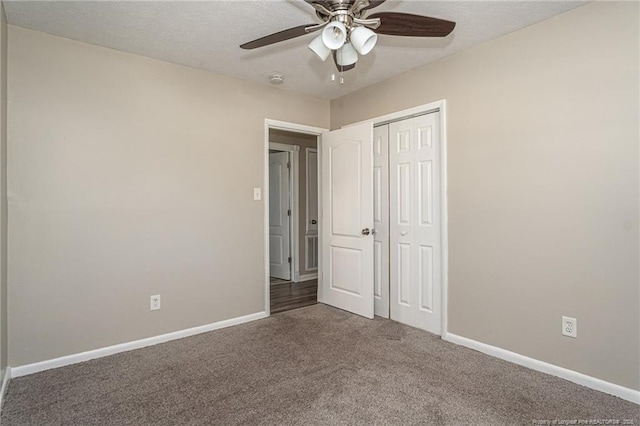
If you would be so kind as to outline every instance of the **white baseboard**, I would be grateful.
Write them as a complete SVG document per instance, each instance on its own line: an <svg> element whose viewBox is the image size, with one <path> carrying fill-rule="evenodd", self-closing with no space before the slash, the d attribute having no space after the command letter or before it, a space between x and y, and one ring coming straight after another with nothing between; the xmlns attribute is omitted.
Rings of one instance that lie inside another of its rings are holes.
<svg viewBox="0 0 640 426"><path fill-rule="evenodd" d="M301 275L300 274L296 275L296 282L306 281L319 278L318 277L317 271L316 273L307 274Z"/></svg>
<svg viewBox="0 0 640 426"><path fill-rule="evenodd" d="M1 412L5 397L11 377L12 371L11 367L7 366L5 370L5 372L0 389L0 412Z"/></svg>
<svg viewBox="0 0 640 426"><path fill-rule="evenodd" d="M78 363L119 353L162 343L236 325L268 317L265 311L220 321L213 323L143 339L88 351L26 365L11 368L11 374L13 378L24 376L42 371Z"/></svg>
<svg viewBox="0 0 640 426"><path fill-rule="evenodd" d="M599 379L571 370L528 357L493 346L470 339L446 332L442 337L446 341L470 348L494 357L502 359L528 368L562 378L598 391L613 395L634 403L640 404L640 391L634 390Z"/></svg>

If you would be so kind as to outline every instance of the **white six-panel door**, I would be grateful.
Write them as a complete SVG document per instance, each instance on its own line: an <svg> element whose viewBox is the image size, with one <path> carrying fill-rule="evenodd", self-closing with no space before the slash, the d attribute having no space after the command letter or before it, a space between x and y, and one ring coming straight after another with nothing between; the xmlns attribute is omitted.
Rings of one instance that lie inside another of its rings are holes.
<svg viewBox="0 0 640 426"><path fill-rule="evenodd" d="M289 214L290 184L288 164L289 162L289 152L278 152L269 154L269 243L270 265L270 276L282 279L291 280L291 269L289 260L290 252L290 220L291 216Z"/></svg>
<svg viewBox="0 0 640 426"><path fill-rule="evenodd" d="M371 230L373 226L373 130L370 122L323 134L321 143L322 211L322 271L320 293L322 302L372 319L374 312L373 277L374 267L373 263L374 239Z"/></svg>
<svg viewBox="0 0 640 426"><path fill-rule="evenodd" d="M389 150L388 139L389 125L374 127L373 146L373 159L374 163L373 174L374 200L374 226L375 230L374 239L374 311L377 316L389 318L389 172Z"/></svg>
<svg viewBox="0 0 640 426"><path fill-rule="evenodd" d="M440 152L440 122L439 113L434 113L389 124L390 223L390 318L441 335L441 258L442 254L441 233Z"/></svg>

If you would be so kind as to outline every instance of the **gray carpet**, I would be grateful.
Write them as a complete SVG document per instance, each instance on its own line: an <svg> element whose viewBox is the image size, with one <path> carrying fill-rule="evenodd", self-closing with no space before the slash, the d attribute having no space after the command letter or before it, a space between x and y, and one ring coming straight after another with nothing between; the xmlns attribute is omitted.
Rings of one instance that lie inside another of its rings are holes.
<svg viewBox="0 0 640 426"><path fill-rule="evenodd" d="M12 380L1 418L3 425L169 425L338 424L531 425L536 420L632 420L640 425L639 406L593 390L484 355L443 341L425 332L383 319L368 320L322 305L315 305L246 324Z"/></svg>

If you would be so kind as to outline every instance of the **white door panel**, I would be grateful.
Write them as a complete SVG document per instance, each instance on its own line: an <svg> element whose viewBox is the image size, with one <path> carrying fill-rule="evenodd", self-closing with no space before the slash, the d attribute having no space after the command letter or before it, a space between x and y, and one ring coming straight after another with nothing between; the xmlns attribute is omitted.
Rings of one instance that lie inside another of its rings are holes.
<svg viewBox="0 0 640 426"><path fill-rule="evenodd" d="M287 280L291 279L291 272L289 259L290 253L290 217L289 213L290 185L289 171L288 167L289 159L289 152L269 153L269 239L270 261L270 276Z"/></svg>
<svg viewBox="0 0 640 426"><path fill-rule="evenodd" d="M373 228L373 132L371 123L367 123L323 134L321 145L322 213L322 275L321 286L322 302L369 318L374 316L373 274L374 237L370 234L363 236L363 230Z"/></svg>
<svg viewBox="0 0 640 426"><path fill-rule="evenodd" d="M441 333L441 236L440 149L440 123L438 112L389 124L390 168L390 313L392 319L438 334Z"/></svg>
<svg viewBox="0 0 640 426"><path fill-rule="evenodd" d="M375 230L374 239L374 311L377 316L389 318L389 192L389 169L388 158L389 148L388 143L389 125L374 127L373 148L373 159L374 163L373 174L374 198L374 226Z"/></svg>

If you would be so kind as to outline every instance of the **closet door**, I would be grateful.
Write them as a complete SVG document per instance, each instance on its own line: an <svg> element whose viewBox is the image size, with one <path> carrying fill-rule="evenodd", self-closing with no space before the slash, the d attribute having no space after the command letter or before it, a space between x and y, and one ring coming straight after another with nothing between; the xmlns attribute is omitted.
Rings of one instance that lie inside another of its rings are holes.
<svg viewBox="0 0 640 426"><path fill-rule="evenodd" d="M389 143L389 124L374 128L373 157L374 164L373 175L374 199L374 308L375 315L389 319Z"/></svg>
<svg viewBox="0 0 640 426"><path fill-rule="evenodd" d="M390 182L390 313L391 319L441 335L441 236L440 123L439 112L425 115L389 124Z"/></svg>

